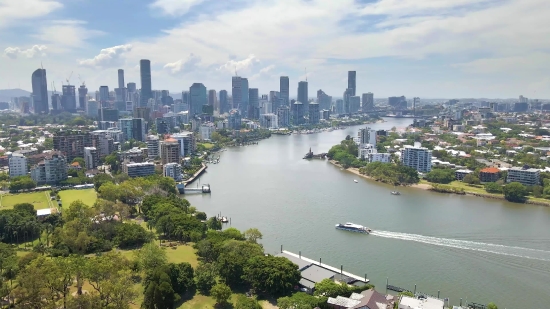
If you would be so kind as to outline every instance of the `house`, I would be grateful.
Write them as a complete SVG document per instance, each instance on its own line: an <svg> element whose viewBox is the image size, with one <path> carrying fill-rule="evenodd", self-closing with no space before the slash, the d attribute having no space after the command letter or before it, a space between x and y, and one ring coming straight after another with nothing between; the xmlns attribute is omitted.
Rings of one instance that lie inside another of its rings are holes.
<svg viewBox="0 0 550 309"><path fill-rule="evenodd" d="M496 182L500 177L500 171L498 168L494 167L483 168L479 173L479 177L481 182Z"/></svg>
<svg viewBox="0 0 550 309"><path fill-rule="evenodd" d="M398 308L401 309L416 309L420 308L425 309L444 309L444 301L440 299L430 297L420 296L418 298L406 296L401 296Z"/></svg>
<svg viewBox="0 0 550 309"><path fill-rule="evenodd" d="M335 298L329 298L327 302L328 306L332 308L339 309L388 309L393 308L394 298L392 295L385 295L378 292L373 289L369 289L364 291L359 294L354 292L349 298L340 296L338 296Z"/></svg>
<svg viewBox="0 0 550 309"><path fill-rule="evenodd" d="M466 175L471 174L473 171L465 169L460 169L455 171L455 176L456 180L462 181Z"/></svg>

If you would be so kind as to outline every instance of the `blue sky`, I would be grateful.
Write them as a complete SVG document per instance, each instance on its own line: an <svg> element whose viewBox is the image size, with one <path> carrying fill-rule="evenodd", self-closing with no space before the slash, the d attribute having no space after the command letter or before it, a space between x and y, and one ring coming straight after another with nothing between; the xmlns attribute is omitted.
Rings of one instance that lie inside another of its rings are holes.
<svg viewBox="0 0 550 309"><path fill-rule="evenodd" d="M425 98L466 98L470 97L507 98L523 95L531 98L550 99L550 34L550 1L542 0L235 0L0 0L0 89L20 87L29 90L31 72L42 64L47 70L48 82L56 81L57 89L73 71L71 82L79 85L79 75L92 93L102 85L116 88L117 68L125 69L126 81L139 83L139 60L144 58L152 60L153 88L178 92L187 89L194 82L202 82L210 89L229 89L235 69L263 94L278 89L278 76L289 75L291 82L291 93L296 91L298 81L305 79L306 67L311 97L319 88L334 96L341 96L346 86L347 70L357 70L358 93L373 92L377 98L395 95L418 96Z"/></svg>

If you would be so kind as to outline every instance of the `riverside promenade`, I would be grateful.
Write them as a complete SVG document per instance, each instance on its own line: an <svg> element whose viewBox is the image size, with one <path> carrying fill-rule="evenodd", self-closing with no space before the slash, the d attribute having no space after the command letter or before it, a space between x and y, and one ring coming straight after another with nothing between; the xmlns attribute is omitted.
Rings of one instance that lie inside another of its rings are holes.
<svg viewBox="0 0 550 309"><path fill-rule="evenodd" d="M206 170L207 166L206 164L202 163L202 167L190 178L186 181L183 182L184 186L187 187L187 185L191 183L196 180L197 177L199 176Z"/></svg>

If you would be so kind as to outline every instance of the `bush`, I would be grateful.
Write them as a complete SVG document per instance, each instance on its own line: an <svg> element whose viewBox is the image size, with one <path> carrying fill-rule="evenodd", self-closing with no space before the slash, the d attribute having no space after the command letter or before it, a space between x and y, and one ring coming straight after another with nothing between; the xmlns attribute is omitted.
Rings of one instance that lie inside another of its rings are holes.
<svg viewBox="0 0 550 309"><path fill-rule="evenodd" d="M425 177L426 180L433 183L447 184L455 180L455 174L454 170L448 169L433 169L433 170L426 174Z"/></svg>
<svg viewBox="0 0 550 309"><path fill-rule="evenodd" d="M503 187L504 197L505 195L506 200L513 202L524 202L526 197L528 193L526 187L520 183L518 182L512 182Z"/></svg>
<svg viewBox="0 0 550 309"><path fill-rule="evenodd" d="M502 186L494 182L490 182L485 184L485 190L489 193L494 193L501 194L503 193L503 189Z"/></svg>
<svg viewBox="0 0 550 309"><path fill-rule="evenodd" d="M473 174L469 174L465 176L463 180L464 183L476 185L480 184L480 179L474 175Z"/></svg>

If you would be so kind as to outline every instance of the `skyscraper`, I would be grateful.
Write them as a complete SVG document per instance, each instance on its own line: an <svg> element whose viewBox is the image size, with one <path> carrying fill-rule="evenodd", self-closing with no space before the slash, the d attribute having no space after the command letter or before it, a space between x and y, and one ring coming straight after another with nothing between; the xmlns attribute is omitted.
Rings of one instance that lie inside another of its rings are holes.
<svg viewBox="0 0 550 309"><path fill-rule="evenodd" d="M320 121L320 113L319 104L317 103L313 103L309 104L309 124L318 124Z"/></svg>
<svg viewBox="0 0 550 309"><path fill-rule="evenodd" d="M302 103L304 112L305 113L307 114L308 108L309 99L308 98L308 82L306 81L300 81L298 85L298 90L297 101Z"/></svg>
<svg viewBox="0 0 550 309"><path fill-rule="evenodd" d="M213 90L208 90L208 105L209 105L215 108L213 109L216 110L218 109L217 99L217 95L216 90L211 89Z"/></svg>
<svg viewBox="0 0 550 309"><path fill-rule="evenodd" d="M73 113L76 112L76 103L75 86L73 85L63 85L62 88L62 92L61 103L63 110L69 112Z"/></svg>
<svg viewBox="0 0 550 309"><path fill-rule="evenodd" d="M124 70L122 69L118 69L118 88L124 88L125 83L124 82Z"/></svg>
<svg viewBox="0 0 550 309"><path fill-rule="evenodd" d="M323 90L318 90L317 93L317 100L319 104L321 110L328 110L331 108L332 102L332 96L327 95Z"/></svg>
<svg viewBox="0 0 550 309"><path fill-rule="evenodd" d="M356 71L348 71L348 89L351 89L351 96L356 96Z"/></svg>
<svg viewBox="0 0 550 309"><path fill-rule="evenodd" d="M280 98L284 99L283 100L283 104L288 106L290 102L289 97L289 77L287 76L281 76L280 79Z"/></svg>
<svg viewBox="0 0 550 309"><path fill-rule="evenodd" d="M99 99L101 106L104 106L109 100L109 90L108 86L100 86L99 91Z"/></svg>
<svg viewBox="0 0 550 309"><path fill-rule="evenodd" d="M132 82L131 82L127 84L127 89L128 93L133 93L137 91L136 83Z"/></svg>
<svg viewBox="0 0 550 309"><path fill-rule="evenodd" d="M219 113L222 114L223 114L229 111L228 101L227 92L226 90L220 90L219 95Z"/></svg>
<svg viewBox="0 0 550 309"><path fill-rule="evenodd" d="M233 101L232 108L237 109L239 109L241 104L242 104L242 84L241 77L237 76L233 76L232 79L232 99Z"/></svg>
<svg viewBox="0 0 550 309"><path fill-rule="evenodd" d="M149 99L153 98L152 90L151 75L151 71L150 60L142 59L140 62L140 72L141 84L141 88L140 107L147 107Z"/></svg>
<svg viewBox="0 0 550 309"><path fill-rule="evenodd" d="M350 114L351 112L351 104L350 99L352 96L352 89L349 88L345 90L343 94L343 105L344 103L343 109L343 113L346 114Z"/></svg>
<svg viewBox="0 0 550 309"><path fill-rule="evenodd" d="M259 92L258 88L250 88L248 98L249 96L248 113L248 118L253 119L259 119Z"/></svg>
<svg viewBox="0 0 550 309"><path fill-rule="evenodd" d="M88 90L85 85L86 84L82 84L78 89L78 109L81 110L85 111L86 110L87 96Z"/></svg>
<svg viewBox="0 0 550 309"><path fill-rule="evenodd" d="M32 77L32 95L34 107L34 112L37 114L46 114L49 112L48 95L46 73L46 69L38 69L33 72Z"/></svg>
<svg viewBox="0 0 550 309"><path fill-rule="evenodd" d="M372 111L374 110L374 106L373 93L369 92L362 95L362 111L365 112Z"/></svg>
<svg viewBox="0 0 550 309"><path fill-rule="evenodd" d="M201 83L194 83L190 88L189 95L190 93L189 112L189 119L193 119L193 116L202 114L202 107L207 104L207 91L205 86Z"/></svg>
<svg viewBox="0 0 550 309"><path fill-rule="evenodd" d="M241 109L242 113L246 115L248 110L249 100L249 86L248 79L246 78L241 78L241 83L242 97L241 99L242 107Z"/></svg>

